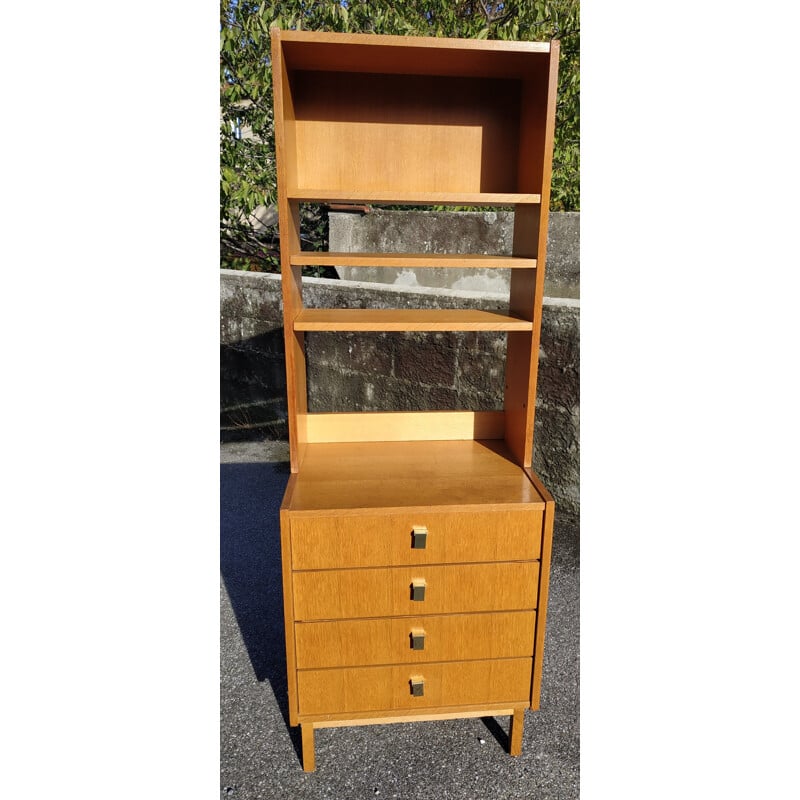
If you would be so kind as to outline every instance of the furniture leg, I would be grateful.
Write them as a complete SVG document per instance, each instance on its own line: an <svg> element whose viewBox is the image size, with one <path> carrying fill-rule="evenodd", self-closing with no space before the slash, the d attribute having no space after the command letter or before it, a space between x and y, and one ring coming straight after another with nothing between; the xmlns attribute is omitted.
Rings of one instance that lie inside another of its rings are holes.
<svg viewBox="0 0 800 800"><path fill-rule="evenodd" d="M511 756L519 756L522 751L522 745L525 709L517 709L514 712L510 722L509 743L509 752Z"/></svg>
<svg viewBox="0 0 800 800"><path fill-rule="evenodd" d="M315 771L315 755L314 732L313 723L301 723L302 753L303 769L307 772L311 772Z"/></svg>

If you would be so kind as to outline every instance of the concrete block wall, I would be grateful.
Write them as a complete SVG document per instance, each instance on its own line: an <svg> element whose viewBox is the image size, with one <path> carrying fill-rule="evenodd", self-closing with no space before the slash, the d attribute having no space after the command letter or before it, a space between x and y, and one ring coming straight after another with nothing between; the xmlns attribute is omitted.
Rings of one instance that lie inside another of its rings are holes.
<svg viewBox="0 0 800 800"><path fill-rule="evenodd" d="M407 332L403 333L311 333L306 336L309 383L309 411L398 410L427 410L441 408L492 410L501 408L505 339L503 333L445 332ZM309 307L370 308L476 308L499 311L507 302L505 297L416 287L396 287L383 284L323 279L308 279L305 302Z"/></svg>
<svg viewBox="0 0 800 800"><path fill-rule="evenodd" d="M330 212L330 250L336 252L406 252L440 254L463 252L507 255L511 253L514 215L511 211L444 212L424 211L388 211L377 209L367 213ZM340 278L392 284L400 286L425 286L466 290L507 293L509 289L510 270L496 269L417 269L336 267ZM579 298L579 237L580 215L576 212L559 212L550 214L548 232L548 251L545 294L551 297Z"/></svg>
<svg viewBox="0 0 800 800"><path fill-rule="evenodd" d="M221 434L223 441L257 438L288 439L285 366L280 276L231 270L220 270L220 374Z"/></svg>
<svg viewBox="0 0 800 800"><path fill-rule="evenodd" d="M362 410L433 410L443 408L471 410L501 410L506 340L505 333L309 333L306 337L309 408L312 412ZM275 275L222 270L221 275L221 425L223 439L261 438L286 439L287 433L280 276ZM553 493L561 516L578 520L579 505L579 301L573 297L545 297L543 311L535 437L534 468ZM507 294L341 280L308 278L304 280L304 302L308 307L397 308L475 308L506 311ZM577 286L566 293L577 294Z"/></svg>

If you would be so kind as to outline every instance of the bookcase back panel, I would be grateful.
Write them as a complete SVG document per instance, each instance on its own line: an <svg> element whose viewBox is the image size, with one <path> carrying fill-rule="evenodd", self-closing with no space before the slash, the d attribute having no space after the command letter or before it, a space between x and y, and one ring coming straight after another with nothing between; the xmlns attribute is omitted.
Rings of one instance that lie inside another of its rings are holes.
<svg viewBox="0 0 800 800"><path fill-rule="evenodd" d="M517 80L302 71L291 74L290 81L295 120L287 122L293 129L297 156L295 189L321 189L334 194L340 190L374 192L518 192L518 170L521 82Z"/></svg>

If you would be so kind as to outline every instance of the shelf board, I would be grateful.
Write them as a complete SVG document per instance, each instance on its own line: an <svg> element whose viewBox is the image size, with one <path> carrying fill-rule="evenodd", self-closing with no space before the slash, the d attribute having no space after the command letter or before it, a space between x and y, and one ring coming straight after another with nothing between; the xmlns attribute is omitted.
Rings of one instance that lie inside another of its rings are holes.
<svg viewBox="0 0 800 800"><path fill-rule="evenodd" d="M532 322L516 317L489 311L454 309L311 309L303 309L294 320L294 331L328 331L335 332L358 331L532 331Z"/></svg>
<svg viewBox="0 0 800 800"><path fill-rule="evenodd" d="M283 51L289 70L315 70L461 76L492 76L522 79L530 75L532 67L547 57L551 49L550 42L526 42L389 35L327 34L302 31L279 31Z"/></svg>
<svg viewBox="0 0 800 800"><path fill-rule="evenodd" d="M301 469L296 477L289 507L294 512L316 512L327 509L353 513L371 513L371 509L448 507L481 505L482 510L507 504L544 509L544 501L522 468L517 463L503 440L466 440L462 441L386 441L346 443L311 443L304 445Z"/></svg>
<svg viewBox="0 0 800 800"><path fill-rule="evenodd" d="M292 266L310 265L364 267L415 268L506 268L529 269L536 268L537 262L535 258L474 254L389 253L319 252L306 251L291 255L290 262Z"/></svg>
<svg viewBox="0 0 800 800"><path fill-rule="evenodd" d="M362 203L430 205L479 206L499 206L523 204L540 204L542 195L531 193L442 192L395 192L388 190L380 192L372 191L352 191L316 188L295 188L288 191L289 201L335 203Z"/></svg>
<svg viewBox="0 0 800 800"><path fill-rule="evenodd" d="M310 47L306 52L310 58L323 44L334 44L339 53L344 52L348 46L366 51L370 49L391 47L407 50L411 48L421 48L435 52L488 52L494 55L505 53L550 53L551 46L549 42L515 41L459 38L435 38L428 36L414 36L378 34L346 34L329 32L280 29L279 36L285 42L306 43ZM292 65L301 68L320 68L320 63ZM326 67L337 66L325 62ZM407 68L414 65L405 64Z"/></svg>

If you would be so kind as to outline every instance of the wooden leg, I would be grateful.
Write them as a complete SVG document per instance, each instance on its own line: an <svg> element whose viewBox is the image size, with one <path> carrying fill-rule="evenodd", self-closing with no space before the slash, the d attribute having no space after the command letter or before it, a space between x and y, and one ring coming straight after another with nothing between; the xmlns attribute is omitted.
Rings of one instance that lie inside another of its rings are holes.
<svg viewBox="0 0 800 800"><path fill-rule="evenodd" d="M303 723L301 726L302 750L303 769L307 772L311 772L315 771L315 756L314 733L313 723Z"/></svg>
<svg viewBox="0 0 800 800"><path fill-rule="evenodd" d="M525 708L515 710L510 722L509 743L509 752L511 756L517 756L521 755L523 734L524 718Z"/></svg>

